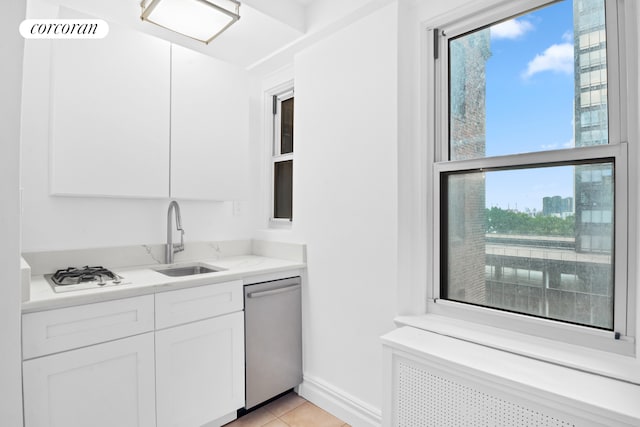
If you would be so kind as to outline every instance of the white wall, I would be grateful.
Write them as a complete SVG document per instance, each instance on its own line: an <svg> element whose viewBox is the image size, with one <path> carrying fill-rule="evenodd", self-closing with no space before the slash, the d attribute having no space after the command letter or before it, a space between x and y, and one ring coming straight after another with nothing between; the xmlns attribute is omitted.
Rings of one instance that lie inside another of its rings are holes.
<svg viewBox="0 0 640 427"><path fill-rule="evenodd" d="M20 198L19 194L20 126L20 105L23 62L23 40L18 31L18 26L25 16L25 2L21 0L14 0L4 3L0 21L0 38L2 42L2 66L0 70L0 143L0 198L2 202L0 212L0 365L0 424L8 426L19 426L23 425L22 414L20 315L21 300L20 281Z"/></svg>
<svg viewBox="0 0 640 427"><path fill-rule="evenodd" d="M22 163L21 167L24 205L22 235L22 248L23 252L164 243L166 239L166 228L168 199L152 200L104 198L56 197L49 196L49 175L50 59L51 43L44 40L27 40L25 48L25 59L22 136ZM240 204L240 215L234 215L232 204L228 202L183 201L179 199L185 233L185 241L205 241L250 238L253 215L246 202ZM29 1L28 16L47 17L57 17L57 9L55 5L39 1ZM110 167L102 164L96 158L96 167ZM143 164L139 173L145 173Z"/></svg>
<svg viewBox="0 0 640 427"><path fill-rule="evenodd" d="M379 411L382 395L380 335L392 329L395 310L397 262L397 131L397 61L398 47L397 6L395 2L367 16L297 54L294 67L295 81L294 206L292 231L259 231L257 237L306 242L308 254L308 282L303 294L305 377L322 382L334 391L354 398L366 407Z"/></svg>

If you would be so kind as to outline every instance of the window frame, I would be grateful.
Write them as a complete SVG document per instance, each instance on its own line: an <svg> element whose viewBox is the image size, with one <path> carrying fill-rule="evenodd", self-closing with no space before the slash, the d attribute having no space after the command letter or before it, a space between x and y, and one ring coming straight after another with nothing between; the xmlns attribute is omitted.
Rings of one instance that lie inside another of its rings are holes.
<svg viewBox="0 0 640 427"><path fill-rule="evenodd" d="M282 102L295 97L295 91L292 84L286 84L287 88L271 94L270 96L272 100L271 119L272 130L270 141L270 187L269 210L269 226L272 228L290 228L294 218L275 218L275 169L276 163L294 160L295 146L295 138L292 152L281 154L281 122Z"/></svg>
<svg viewBox="0 0 640 427"><path fill-rule="evenodd" d="M423 57L426 110L425 132L427 148L427 177L431 177L427 200L428 245L427 272L427 313L446 316L624 355L633 355L635 351L635 301L636 289L628 280L635 275L633 263L628 261L635 259L636 243L633 232L636 228L635 220L628 214L630 206L635 206L636 200L631 196L628 165L629 151L636 149L628 147L627 113L630 108L625 86L627 67L625 55L630 53L624 37L630 35L624 20L625 0L605 0L607 41L609 133L609 144L466 160L449 161L449 86L448 41L453 38L524 14L557 2L553 0L525 0L518 2L503 2L491 7L451 15L424 26ZM514 169L539 165L569 164L575 160L611 160L615 162L615 174L614 319L614 332L564 322L440 299L441 263L442 237L440 227L442 216L447 214L441 191L441 176L448 172L482 170Z"/></svg>

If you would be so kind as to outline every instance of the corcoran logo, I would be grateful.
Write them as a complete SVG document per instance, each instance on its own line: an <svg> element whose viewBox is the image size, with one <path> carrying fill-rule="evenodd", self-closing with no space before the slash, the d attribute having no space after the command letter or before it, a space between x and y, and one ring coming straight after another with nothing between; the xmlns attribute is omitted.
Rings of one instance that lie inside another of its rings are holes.
<svg viewBox="0 0 640 427"><path fill-rule="evenodd" d="M19 29L22 36L26 39L100 39L105 37L108 33L109 27L106 21L98 19L27 19L21 23Z"/></svg>

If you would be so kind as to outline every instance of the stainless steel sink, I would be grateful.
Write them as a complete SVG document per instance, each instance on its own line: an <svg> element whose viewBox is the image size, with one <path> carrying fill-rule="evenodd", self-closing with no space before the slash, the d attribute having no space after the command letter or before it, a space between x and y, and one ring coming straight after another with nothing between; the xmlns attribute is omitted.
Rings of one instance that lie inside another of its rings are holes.
<svg viewBox="0 0 640 427"><path fill-rule="evenodd" d="M195 275L209 273L217 272L221 270L214 269L210 267L198 264L194 264L190 265L182 265L164 268L154 270L167 276L176 277Z"/></svg>

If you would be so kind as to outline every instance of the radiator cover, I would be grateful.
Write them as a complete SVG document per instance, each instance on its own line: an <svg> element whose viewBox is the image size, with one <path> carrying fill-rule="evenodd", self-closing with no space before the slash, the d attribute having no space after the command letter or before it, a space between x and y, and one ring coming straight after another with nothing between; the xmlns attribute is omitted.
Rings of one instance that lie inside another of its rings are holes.
<svg viewBox="0 0 640 427"><path fill-rule="evenodd" d="M397 362L397 390L396 413L398 414L397 427L431 426L435 427L484 426L526 426L571 427L577 426L573 422L546 414L543 410L528 407L480 390L476 387L463 384L444 375L429 372L425 367L399 358Z"/></svg>
<svg viewBox="0 0 640 427"><path fill-rule="evenodd" d="M384 380L383 427L422 427L497 426L514 427L547 426L551 427L640 426L638 403L640 399L640 387L635 385L583 372L413 328L403 327L384 336Z"/></svg>

